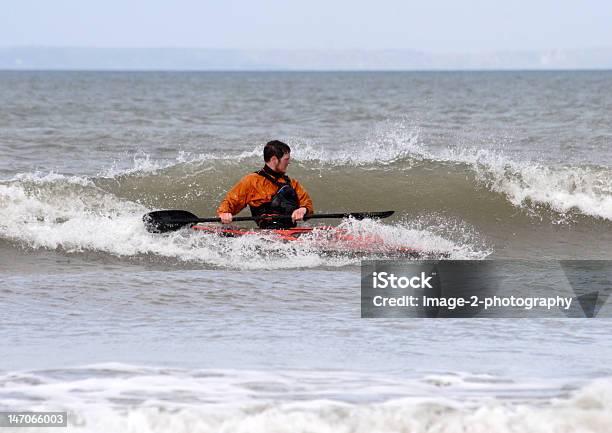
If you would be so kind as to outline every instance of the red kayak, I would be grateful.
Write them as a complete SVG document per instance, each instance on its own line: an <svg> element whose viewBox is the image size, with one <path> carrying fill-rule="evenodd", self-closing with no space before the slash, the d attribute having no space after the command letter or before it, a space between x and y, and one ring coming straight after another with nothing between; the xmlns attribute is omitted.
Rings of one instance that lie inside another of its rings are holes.
<svg viewBox="0 0 612 433"><path fill-rule="evenodd" d="M385 244L383 239L373 234L357 235L350 234L346 229L328 226L316 227L300 227L288 229L272 229L268 230L262 229L226 228L218 226L193 225L192 229L207 233L225 237L237 237L247 235L256 235L273 237L286 242L301 242L306 241L311 242L318 249L326 253L335 254L364 255L373 255L400 257L421 258L432 255L413 248Z"/></svg>
<svg viewBox="0 0 612 433"><path fill-rule="evenodd" d="M311 227L300 227L288 229L258 229L232 228L216 225L195 225L193 224L220 222L219 217L209 218L200 218L192 213L184 210L160 210L147 213L143 217L145 229L151 233L165 233L179 230L186 227L208 234L226 237L238 237L248 235L262 236L266 238L283 242L304 242L306 247L311 247L318 252L334 255L380 258L416 258L437 260L451 256L446 252L426 251L406 246L390 243L378 235L370 233L352 233L345 229L331 226ZM351 218L357 220L386 218L392 215L395 211L379 211L375 212L359 212L324 214L312 214L308 219L332 218L343 219ZM255 217L235 217L233 221L254 221ZM291 218L288 214L271 218Z"/></svg>

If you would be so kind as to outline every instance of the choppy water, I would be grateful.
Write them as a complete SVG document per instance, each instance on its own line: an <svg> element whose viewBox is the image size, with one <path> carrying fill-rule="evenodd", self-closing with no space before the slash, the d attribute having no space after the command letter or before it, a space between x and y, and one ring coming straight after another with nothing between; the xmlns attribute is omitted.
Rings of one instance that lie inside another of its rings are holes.
<svg viewBox="0 0 612 433"><path fill-rule="evenodd" d="M275 137L291 144L294 161L289 172L307 187L319 212L396 209L396 215L383 222L343 223L349 231L375 233L390 242L430 251L448 251L453 259L516 258L612 258L612 101L610 72L472 73L0 73L0 338L5 342L0 359L0 406L12 409L71 409L72 428L89 431L264 431L280 430L303 431L453 431L467 425L477 431L608 431L612 405L611 322L604 320L468 320L365 320L359 318L359 257L324 255L309 243L291 244L263 241L257 235L228 240L184 231L162 236L146 233L139 217L153 208L183 208L202 216L211 215L225 192L242 174L260 168L262 144Z"/></svg>

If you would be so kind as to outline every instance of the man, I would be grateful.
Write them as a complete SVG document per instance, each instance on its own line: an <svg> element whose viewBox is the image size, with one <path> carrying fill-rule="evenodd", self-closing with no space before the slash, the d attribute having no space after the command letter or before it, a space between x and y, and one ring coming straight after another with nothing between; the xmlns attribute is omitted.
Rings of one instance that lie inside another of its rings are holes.
<svg viewBox="0 0 612 433"><path fill-rule="evenodd" d="M268 218L257 220L259 228L288 228L295 227L297 221L301 221L307 213L313 213L313 206L312 201L305 189L295 180L289 178L286 174L287 168L290 162L290 147L281 141L275 140L267 143L264 148L264 158L265 164L263 169L245 176L229 191L217 210L218 215L224 224L231 223L233 216L237 214L248 205L253 216L276 215L291 215L291 219L276 219Z"/></svg>

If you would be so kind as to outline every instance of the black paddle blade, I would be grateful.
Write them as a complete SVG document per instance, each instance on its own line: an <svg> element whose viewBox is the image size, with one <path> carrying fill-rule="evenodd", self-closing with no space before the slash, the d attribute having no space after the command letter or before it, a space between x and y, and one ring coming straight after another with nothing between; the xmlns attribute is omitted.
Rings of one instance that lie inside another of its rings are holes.
<svg viewBox="0 0 612 433"><path fill-rule="evenodd" d="M161 210L145 214L142 219L148 232L155 233L162 233L179 230L187 225L197 222L198 217L192 213L182 210Z"/></svg>
<svg viewBox="0 0 612 433"><path fill-rule="evenodd" d="M367 219L365 218L372 219L381 219L386 218L390 216L395 212L393 211L383 211L381 212L373 212L353 213L349 213L348 215L353 218L358 220Z"/></svg>

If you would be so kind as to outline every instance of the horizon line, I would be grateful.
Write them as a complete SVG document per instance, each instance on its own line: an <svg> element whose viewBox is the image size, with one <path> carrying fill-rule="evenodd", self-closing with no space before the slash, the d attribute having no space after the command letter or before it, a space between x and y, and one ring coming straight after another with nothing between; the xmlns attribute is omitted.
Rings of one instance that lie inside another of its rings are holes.
<svg viewBox="0 0 612 433"><path fill-rule="evenodd" d="M234 47L228 48L193 46L113 46L58 45L30 44L24 44L22 45L0 45L0 49L19 49L26 48L49 49L90 49L94 50L99 49L134 50L162 49L193 50L230 51L328 51L332 52L341 51L360 51L364 52L385 51L408 51L416 53L423 53L440 55L449 54L483 54L494 53L556 51L581 51L605 49L612 49L612 44L602 45L596 45L578 48L563 47L545 48L506 48L481 50L448 51L426 50L415 48L303 48L240 48Z"/></svg>
<svg viewBox="0 0 612 433"><path fill-rule="evenodd" d="M425 72L447 73L466 72L534 72L538 73L553 72L612 72L612 68L608 67L600 68L535 69L519 68L515 69L511 68L501 69L64 69L60 68L54 69L27 69L11 68L13 69L0 68L0 73L9 72L98 72L103 73L107 72L144 73L148 72L161 73L165 72L172 73L195 73L200 72L209 73L399 73L414 72L418 73Z"/></svg>

